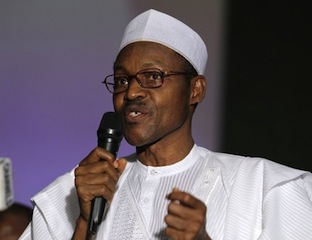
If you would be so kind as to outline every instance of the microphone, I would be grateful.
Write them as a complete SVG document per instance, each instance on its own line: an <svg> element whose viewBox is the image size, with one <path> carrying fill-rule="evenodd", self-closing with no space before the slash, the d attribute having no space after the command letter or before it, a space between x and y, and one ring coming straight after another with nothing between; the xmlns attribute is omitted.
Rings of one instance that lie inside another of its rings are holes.
<svg viewBox="0 0 312 240"><path fill-rule="evenodd" d="M12 167L11 160L8 158L4 158L0 157L0 211L7 209L14 202L13 187L13 180Z"/></svg>
<svg viewBox="0 0 312 240"><path fill-rule="evenodd" d="M98 146L103 148L110 152L116 157L119 149L120 143L123 137L123 131L121 114L114 112L106 112L103 116L99 127L97 131L98 142ZM96 197L92 202L91 208L91 212L89 222L89 231L94 235L97 233L98 227L101 223L106 202L106 200L102 197Z"/></svg>

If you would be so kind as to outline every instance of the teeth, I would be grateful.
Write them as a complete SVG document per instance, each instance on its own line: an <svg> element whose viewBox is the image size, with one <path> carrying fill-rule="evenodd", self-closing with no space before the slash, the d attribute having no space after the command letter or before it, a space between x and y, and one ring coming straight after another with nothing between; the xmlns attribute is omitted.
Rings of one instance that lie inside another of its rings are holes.
<svg viewBox="0 0 312 240"><path fill-rule="evenodd" d="M131 117L135 117L141 115L141 112L132 112L128 115Z"/></svg>

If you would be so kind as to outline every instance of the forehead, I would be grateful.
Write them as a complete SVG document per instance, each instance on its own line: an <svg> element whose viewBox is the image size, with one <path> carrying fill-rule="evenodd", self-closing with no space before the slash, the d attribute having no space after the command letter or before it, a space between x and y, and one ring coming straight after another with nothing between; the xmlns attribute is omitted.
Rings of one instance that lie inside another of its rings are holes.
<svg viewBox="0 0 312 240"><path fill-rule="evenodd" d="M143 42L138 42L132 43L123 48L118 55L114 64L114 70L123 69L123 68L130 69L134 69L139 70L143 68L151 68L155 67L162 68L172 68L176 69L178 67L182 64L182 57L177 53L171 49L163 45L157 43L151 42L147 42L141 41Z"/></svg>

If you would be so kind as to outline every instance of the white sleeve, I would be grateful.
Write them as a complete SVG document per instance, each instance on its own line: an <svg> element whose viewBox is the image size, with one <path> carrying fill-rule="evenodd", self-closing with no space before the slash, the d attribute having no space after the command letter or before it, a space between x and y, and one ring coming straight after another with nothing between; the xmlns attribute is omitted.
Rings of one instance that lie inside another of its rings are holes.
<svg viewBox="0 0 312 240"><path fill-rule="evenodd" d="M62 176L57 179L41 192L35 195L32 199L34 207L32 221L23 234L21 240L41 240L43 239L48 240L67 240L71 239L75 228L76 221L79 215L80 211L78 200L74 183L74 176L73 171Z"/></svg>
<svg viewBox="0 0 312 240"><path fill-rule="evenodd" d="M265 199L263 207L263 230L260 239L287 239L291 240L295 239L306 240L310 240L312 235L312 198L311 194L312 190L312 178L311 174L301 177L280 186L277 186L269 192Z"/></svg>
<svg viewBox="0 0 312 240"><path fill-rule="evenodd" d="M21 236L20 235L19 240L29 240L33 239L31 237L31 223L28 224L28 225Z"/></svg>
<svg viewBox="0 0 312 240"><path fill-rule="evenodd" d="M43 216L40 212L36 206L35 206L33 210L33 214L32 221L27 227L22 235L19 239L20 240L33 240L40 239L51 240L53 239L52 236L51 236L46 223ZM35 228L32 227L35 226Z"/></svg>

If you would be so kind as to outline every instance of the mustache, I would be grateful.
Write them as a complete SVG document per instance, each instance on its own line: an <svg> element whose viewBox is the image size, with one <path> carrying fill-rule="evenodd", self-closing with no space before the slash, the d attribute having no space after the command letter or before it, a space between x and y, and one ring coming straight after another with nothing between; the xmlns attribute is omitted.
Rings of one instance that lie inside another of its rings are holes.
<svg viewBox="0 0 312 240"><path fill-rule="evenodd" d="M145 106L145 103L141 100L143 99L136 98L136 99L129 101L126 102L124 106L124 109L131 107L136 107Z"/></svg>
<svg viewBox="0 0 312 240"><path fill-rule="evenodd" d="M147 104L143 101L139 99L136 99L126 102L123 108L123 113L126 115L130 114L132 112L139 112L145 114L143 113L147 113L151 110L145 105Z"/></svg>

